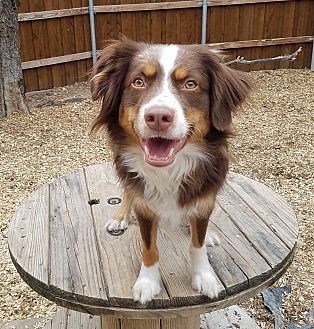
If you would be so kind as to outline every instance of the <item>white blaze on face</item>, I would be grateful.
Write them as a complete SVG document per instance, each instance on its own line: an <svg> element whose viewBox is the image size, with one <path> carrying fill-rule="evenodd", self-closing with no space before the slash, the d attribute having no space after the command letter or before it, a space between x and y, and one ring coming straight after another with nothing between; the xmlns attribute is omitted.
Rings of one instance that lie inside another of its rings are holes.
<svg viewBox="0 0 314 329"><path fill-rule="evenodd" d="M180 103L173 93L173 87L171 81L171 75L173 71L178 53L179 48L175 45L170 45L162 47L161 54L159 60L160 65L162 69L163 73L162 81L160 86L159 93L156 95L149 101L140 108L138 126L141 133L145 136L147 132L147 128L145 124L144 116L145 110L152 107L166 106L174 110L174 122L173 126L169 129L167 137L171 139L179 139L185 137L188 130L188 126L186 122L183 109Z"/></svg>

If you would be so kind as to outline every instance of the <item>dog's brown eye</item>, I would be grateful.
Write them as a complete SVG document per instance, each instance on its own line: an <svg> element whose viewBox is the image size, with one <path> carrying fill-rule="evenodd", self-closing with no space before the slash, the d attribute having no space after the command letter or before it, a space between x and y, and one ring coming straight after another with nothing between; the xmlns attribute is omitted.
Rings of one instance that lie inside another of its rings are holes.
<svg viewBox="0 0 314 329"><path fill-rule="evenodd" d="M137 78L133 81L132 85L137 88L143 88L145 85L143 79L139 78Z"/></svg>
<svg viewBox="0 0 314 329"><path fill-rule="evenodd" d="M198 86L197 85L196 81L192 80L188 80L185 84L185 89L190 89L188 90L194 89Z"/></svg>

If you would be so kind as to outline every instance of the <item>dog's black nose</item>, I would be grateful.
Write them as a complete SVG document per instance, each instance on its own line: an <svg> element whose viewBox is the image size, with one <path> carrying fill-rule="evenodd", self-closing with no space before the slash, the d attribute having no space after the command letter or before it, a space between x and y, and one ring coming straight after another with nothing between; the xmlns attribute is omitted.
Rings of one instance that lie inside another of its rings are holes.
<svg viewBox="0 0 314 329"><path fill-rule="evenodd" d="M151 107L145 111L144 118L147 126L152 129L155 130L161 131L162 130L166 130L172 125L174 118L174 113L172 109L167 107Z"/></svg>

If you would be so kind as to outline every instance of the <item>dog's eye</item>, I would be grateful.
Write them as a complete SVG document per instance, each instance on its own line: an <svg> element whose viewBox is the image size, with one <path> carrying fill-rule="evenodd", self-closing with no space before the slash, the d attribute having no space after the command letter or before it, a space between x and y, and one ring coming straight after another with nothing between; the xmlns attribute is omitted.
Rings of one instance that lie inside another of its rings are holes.
<svg viewBox="0 0 314 329"><path fill-rule="evenodd" d="M192 80L189 80L185 83L184 88L187 89L191 90L196 88L197 86L197 85L196 81Z"/></svg>
<svg viewBox="0 0 314 329"><path fill-rule="evenodd" d="M145 87L145 83L144 83L143 79L139 78L137 78L133 81L132 86L134 86L136 88L141 88Z"/></svg>

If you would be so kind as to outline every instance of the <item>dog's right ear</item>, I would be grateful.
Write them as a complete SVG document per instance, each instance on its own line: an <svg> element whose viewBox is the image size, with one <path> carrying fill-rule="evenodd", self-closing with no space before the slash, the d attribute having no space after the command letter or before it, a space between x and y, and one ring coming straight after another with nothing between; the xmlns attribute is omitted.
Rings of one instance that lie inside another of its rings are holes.
<svg viewBox="0 0 314 329"><path fill-rule="evenodd" d="M101 52L93 69L90 85L91 90L92 100L96 100L101 99L102 103L102 107L100 112L93 123L92 130L95 131L99 130L102 126L108 123L109 121L118 120L120 102L122 96L124 79L128 71L130 60L138 50L138 44L130 40L124 39L121 40L111 41Z"/></svg>

